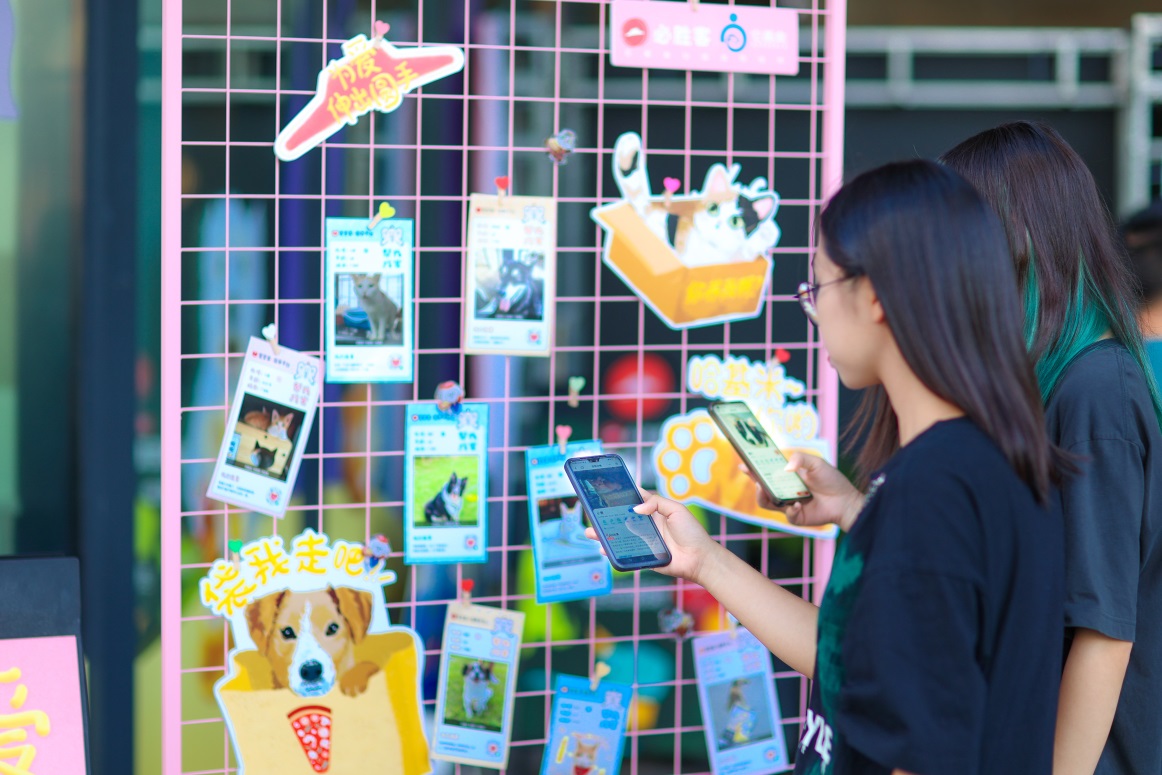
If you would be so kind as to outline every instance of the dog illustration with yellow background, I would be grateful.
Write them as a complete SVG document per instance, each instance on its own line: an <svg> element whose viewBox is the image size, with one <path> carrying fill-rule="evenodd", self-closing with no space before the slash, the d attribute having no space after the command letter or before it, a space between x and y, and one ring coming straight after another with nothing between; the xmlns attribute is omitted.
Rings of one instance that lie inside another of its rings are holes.
<svg viewBox="0 0 1162 775"><path fill-rule="evenodd" d="M386 772L426 775L431 769L421 712L422 644L413 629L389 626L382 587L396 579L378 560L365 561L362 546L340 541L331 544L326 536L309 529L293 539L289 553L279 537L264 538L247 545L231 561L217 560L200 584L202 602L216 614L229 619L236 648L231 652L227 674L215 684L215 691L234 745L240 775L363 775L371 761Z"/></svg>

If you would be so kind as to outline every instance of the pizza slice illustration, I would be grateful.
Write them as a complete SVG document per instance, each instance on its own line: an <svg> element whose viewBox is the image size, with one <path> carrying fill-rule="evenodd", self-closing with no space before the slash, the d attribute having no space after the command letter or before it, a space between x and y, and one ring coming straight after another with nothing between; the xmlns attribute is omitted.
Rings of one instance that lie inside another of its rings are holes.
<svg viewBox="0 0 1162 775"><path fill-rule="evenodd" d="M323 773L328 771L331 751L331 710L323 706L304 706L288 714L292 728L314 772Z"/></svg>

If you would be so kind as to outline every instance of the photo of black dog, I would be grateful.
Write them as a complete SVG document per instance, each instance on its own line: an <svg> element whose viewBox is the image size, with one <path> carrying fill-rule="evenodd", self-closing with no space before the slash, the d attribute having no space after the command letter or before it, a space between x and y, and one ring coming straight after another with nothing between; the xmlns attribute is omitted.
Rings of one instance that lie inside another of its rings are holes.
<svg viewBox="0 0 1162 775"><path fill-rule="evenodd" d="M544 254L504 249L490 253L499 254L499 266L495 255L479 256L476 263L477 283L475 310L477 319L543 320L544 311Z"/></svg>
<svg viewBox="0 0 1162 775"><path fill-rule="evenodd" d="M464 504L464 494L468 484L468 477L459 477L454 471L448 480L432 499L425 504L424 511L424 516L431 525L455 525L459 523L460 517Z"/></svg>
<svg viewBox="0 0 1162 775"><path fill-rule="evenodd" d="M765 431L762 427L752 420L740 420L735 420L735 427L742 439L749 444L753 446L766 447L770 444L769 438Z"/></svg>

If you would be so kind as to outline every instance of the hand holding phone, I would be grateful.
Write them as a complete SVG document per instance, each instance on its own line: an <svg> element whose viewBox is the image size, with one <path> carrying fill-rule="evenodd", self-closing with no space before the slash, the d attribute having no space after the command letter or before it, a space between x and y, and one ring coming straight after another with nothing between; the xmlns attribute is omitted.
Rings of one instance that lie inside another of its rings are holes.
<svg viewBox="0 0 1162 775"><path fill-rule="evenodd" d="M788 461L775 444L758 419L744 402L718 402L710 405L709 410L710 415L752 473L772 504L780 507L811 500L812 494L801 478L794 473L785 470Z"/></svg>
<svg viewBox="0 0 1162 775"><path fill-rule="evenodd" d="M565 464L565 473L578 495L586 516L593 527L612 566L619 571L628 571L666 566L673 560L654 522L653 514L639 514L634 508L644 503L623 459L615 453L590 457L569 459Z"/></svg>

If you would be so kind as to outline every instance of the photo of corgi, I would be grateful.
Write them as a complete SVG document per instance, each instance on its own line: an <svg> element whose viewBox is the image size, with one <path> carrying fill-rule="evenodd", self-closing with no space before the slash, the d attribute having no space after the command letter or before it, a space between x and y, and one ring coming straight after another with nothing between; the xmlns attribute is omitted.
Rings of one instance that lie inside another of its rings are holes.
<svg viewBox="0 0 1162 775"><path fill-rule="evenodd" d="M459 523L464 504L464 494L468 484L468 477L459 477L456 472L452 472L451 476L433 498L427 502L424 508L424 515L430 525L454 525Z"/></svg>
<svg viewBox="0 0 1162 775"><path fill-rule="evenodd" d="M567 775L596 775L599 769L599 753L603 743L601 739L593 735L573 732L572 735L574 743L566 757L568 764Z"/></svg>

